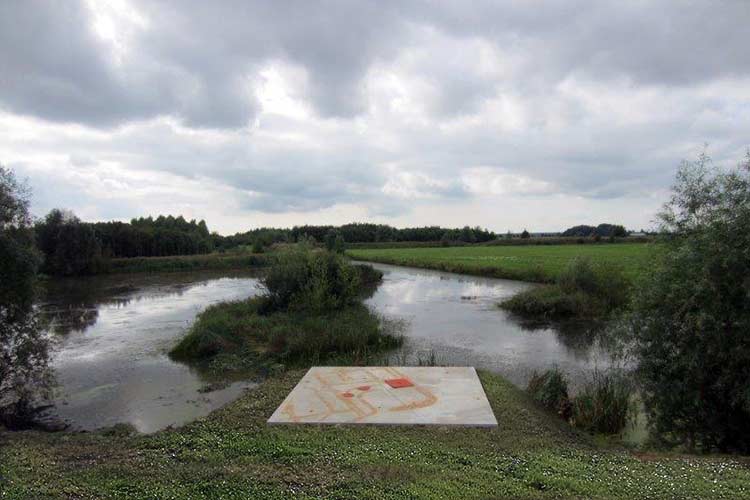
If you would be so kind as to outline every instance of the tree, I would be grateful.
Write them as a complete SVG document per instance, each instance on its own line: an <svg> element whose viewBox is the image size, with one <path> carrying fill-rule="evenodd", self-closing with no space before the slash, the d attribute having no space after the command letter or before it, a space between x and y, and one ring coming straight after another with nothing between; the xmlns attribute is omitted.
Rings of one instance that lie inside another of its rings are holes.
<svg viewBox="0 0 750 500"><path fill-rule="evenodd" d="M81 222L72 212L68 212L57 209L53 209L36 227L38 244L44 255L43 271L49 274L69 276L95 273L103 265L100 242L92 225Z"/></svg>
<svg viewBox="0 0 750 500"><path fill-rule="evenodd" d="M525 228L521 234L521 238L526 239L530 238L530 234Z"/></svg>
<svg viewBox="0 0 750 500"><path fill-rule="evenodd" d="M333 249L334 252L339 254L343 254L345 252L346 246L345 241L341 233L337 234L334 240Z"/></svg>
<svg viewBox="0 0 750 500"><path fill-rule="evenodd" d="M655 433L666 441L709 450L750 452L750 252L750 151L746 161L735 169L724 173L714 169L708 156L703 153L696 162L684 162L678 172L672 196L659 216L663 238L663 254L646 277L635 297L630 323L636 344L645 401Z"/></svg>
<svg viewBox="0 0 750 500"><path fill-rule="evenodd" d="M49 367L49 340L42 327L33 305L35 280L40 257L35 249L30 216L28 211L30 192L26 184L18 182L13 172L0 166L0 417L10 426L19 426L29 420L35 398L49 396L53 378Z"/></svg>

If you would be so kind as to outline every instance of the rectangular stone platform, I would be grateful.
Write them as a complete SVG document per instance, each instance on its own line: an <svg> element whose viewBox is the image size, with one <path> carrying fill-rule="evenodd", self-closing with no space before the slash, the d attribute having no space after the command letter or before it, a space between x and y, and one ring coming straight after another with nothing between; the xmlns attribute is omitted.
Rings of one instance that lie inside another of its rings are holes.
<svg viewBox="0 0 750 500"><path fill-rule="evenodd" d="M474 367L313 367L306 374L269 419L268 424L362 424L471 426L496 427L497 423Z"/></svg>

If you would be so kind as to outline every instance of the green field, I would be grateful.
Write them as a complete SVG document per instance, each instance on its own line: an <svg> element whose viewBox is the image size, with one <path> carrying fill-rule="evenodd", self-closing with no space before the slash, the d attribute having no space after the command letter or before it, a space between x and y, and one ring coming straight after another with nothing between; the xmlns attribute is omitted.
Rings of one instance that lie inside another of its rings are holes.
<svg viewBox="0 0 750 500"><path fill-rule="evenodd" d="M356 249L349 249L346 254L355 259L391 264L425 268L461 273L538 282L551 282L572 259L581 256L589 257L595 265L605 263L621 266L626 275L632 279L636 278L648 261L654 249L654 244L633 243L629 244L616 244L500 246L473 246L434 248Z"/></svg>
<svg viewBox="0 0 750 500"><path fill-rule="evenodd" d="M527 395L497 375L479 374L500 426L494 429L374 426L267 426L266 420L304 372L299 370L266 380L261 386L206 418L180 428L147 435L132 434L123 429L87 433L57 434L26 432L0 433L0 499L88 498L256 498L271 499L294 498L360 499L453 498L471 499L500 498L747 498L750 493L750 469L744 459L721 456L684 456L654 453L640 455L620 448L607 448L536 406Z"/></svg>

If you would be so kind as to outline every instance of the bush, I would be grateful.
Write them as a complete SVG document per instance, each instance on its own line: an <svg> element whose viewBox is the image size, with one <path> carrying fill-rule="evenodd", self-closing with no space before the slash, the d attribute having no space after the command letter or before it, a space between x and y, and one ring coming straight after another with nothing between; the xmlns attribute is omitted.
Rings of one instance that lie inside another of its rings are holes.
<svg viewBox="0 0 750 500"><path fill-rule="evenodd" d="M30 225L32 220L28 210L30 199L30 192L24 183L17 181L14 172L0 166L0 422L12 428L21 428L31 425L35 414L34 405L39 401L48 399L51 394L53 375L49 365L50 355L50 340L39 317L38 310L34 305L37 267L39 262Z"/></svg>
<svg viewBox="0 0 750 500"><path fill-rule="evenodd" d="M561 290L568 294L582 293L587 295L589 299L599 300L608 311L625 305L629 298L630 284L620 267L610 264L604 264L594 267L590 259L586 257L578 257L569 264L558 277L556 281Z"/></svg>
<svg viewBox="0 0 750 500"><path fill-rule="evenodd" d="M383 273L372 266L367 264L354 264L353 266L359 275L360 284L363 286L371 286L379 284L382 280L383 276Z"/></svg>
<svg viewBox="0 0 750 500"><path fill-rule="evenodd" d="M534 372L528 384L527 390L535 400L547 409L556 413L566 420L570 417L570 401L568 393L568 385L564 375L557 367L555 367L541 374Z"/></svg>
<svg viewBox="0 0 750 500"><path fill-rule="evenodd" d="M555 284L532 288L516 295L500 303L501 307L521 316L538 319L594 318L608 315L613 311L626 305L629 299L630 285L621 269L610 264L594 267L589 259L580 257L573 260L558 276Z"/></svg>
<svg viewBox="0 0 750 500"><path fill-rule="evenodd" d="M633 409L632 399L633 391L633 385L624 375L618 372L603 373L595 371L592 380L584 386L582 390L574 399L572 405L572 424L578 428L596 433L615 434L621 432L627 424Z"/></svg>
<svg viewBox="0 0 750 500"><path fill-rule="evenodd" d="M519 293L503 301L501 307L521 316L528 318L549 320L576 317L585 317L591 315L586 312L590 304L587 300L587 295L580 293L569 294L563 292L560 288L554 285L542 285Z"/></svg>
<svg viewBox="0 0 750 500"><path fill-rule="evenodd" d="M360 274L342 257L331 252L313 251L303 248L293 248L280 254L262 281L267 291L265 312L292 310L320 313L348 306L357 302L361 285Z"/></svg>
<svg viewBox="0 0 750 500"><path fill-rule="evenodd" d="M636 341L646 406L654 432L665 441L710 450L750 452L750 257L750 151L746 162L738 168L727 172L713 170L708 156L702 155L697 162L682 164L672 198L659 216L664 234L662 259L655 262L636 293L630 325Z"/></svg>

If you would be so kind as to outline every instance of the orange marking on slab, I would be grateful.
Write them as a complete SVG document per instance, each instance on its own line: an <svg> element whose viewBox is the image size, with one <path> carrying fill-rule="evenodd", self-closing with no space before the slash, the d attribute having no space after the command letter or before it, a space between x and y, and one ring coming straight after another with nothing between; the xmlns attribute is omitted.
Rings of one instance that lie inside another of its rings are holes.
<svg viewBox="0 0 750 500"><path fill-rule="evenodd" d="M342 396L346 398L350 398L354 397L354 393L353 395L352 393L347 391L348 392L341 393L341 397Z"/></svg>
<svg viewBox="0 0 750 500"><path fill-rule="evenodd" d="M392 388L397 389L415 386L412 381L405 377L400 377L402 378L387 379L383 381Z"/></svg>
<svg viewBox="0 0 750 500"><path fill-rule="evenodd" d="M404 404L399 406L393 407L388 410L392 411L400 411L411 410L428 407L436 403L438 399L432 392L427 389L423 387L418 386L414 386L415 390L422 394L425 398L420 401L416 401Z"/></svg>
<svg viewBox="0 0 750 500"><path fill-rule="evenodd" d="M370 390L371 386L367 385L365 385L357 387L358 390L365 392Z"/></svg>

